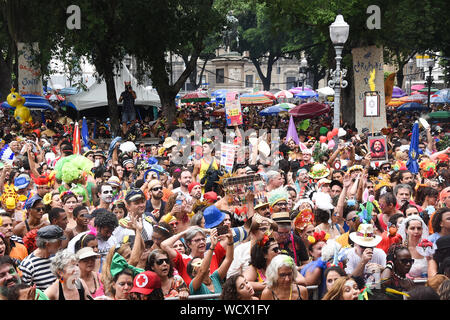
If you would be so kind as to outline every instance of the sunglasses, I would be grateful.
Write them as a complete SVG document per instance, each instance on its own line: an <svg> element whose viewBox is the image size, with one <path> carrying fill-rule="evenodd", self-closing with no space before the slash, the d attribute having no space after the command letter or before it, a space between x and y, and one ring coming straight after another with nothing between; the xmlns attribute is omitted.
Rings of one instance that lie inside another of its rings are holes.
<svg viewBox="0 0 450 320"><path fill-rule="evenodd" d="M163 190L163 187L156 187L151 189L153 190L151 191L158 191Z"/></svg>
<svg viewBox="0 0 450 320"><path fill-rule="evenodd" d="M380 169L385 170L389 170L392 168L390 167L383 167Z"/></svg>
<svg viewBox="0 0 450 320"><path fill-rule="evenodd" d="M165 262L166 264L170 264L169 259L167 258L163 258L165 259L159 259L155 261L157 265L161 265Z"/></svg>
<svg viewBox="0 0 450 320"><path fill-rule="evenodd" d="M400 259L400 261L402 264L406 264L410 263L408 264L412 264L414 263L414 259L410 258L412 259L408 259L406 258L404 259Z"/></svg>
<svg viewBox="0 0 450 320"><path fill-rule="evenodd" d="M42 212L46 211L45 210L45 208L43 207L37 207L33 209L39 212L41 211Z"/></svg>
<svg viewBox="0 0 450 320"><path fill-rule="evenodd" d="M286 206L287 206L287 202L279 202L274 205L276 206L281 206L279 207Z"/></svg>

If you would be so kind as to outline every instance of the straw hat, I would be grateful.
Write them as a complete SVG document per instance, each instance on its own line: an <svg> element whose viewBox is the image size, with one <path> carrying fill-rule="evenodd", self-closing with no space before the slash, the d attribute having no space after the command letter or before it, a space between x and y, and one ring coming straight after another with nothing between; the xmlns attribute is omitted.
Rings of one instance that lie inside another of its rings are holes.
<svg viewBox="0 0 450 320"><path fill-rule="evenodd" d="M352 232L349 236L352 241L357 244L363 247L375 247L381 242L382 238L374 233L373 225L371 224L360 224L357 232Z"/></svg>
<svg viewBox="0 0 450 320"><path fill-rule="evenodd" d="M173 138L169 137L167 137L164 142L163 145L164 148L167 149L168 149L177 145L178 144Z"/></svg>

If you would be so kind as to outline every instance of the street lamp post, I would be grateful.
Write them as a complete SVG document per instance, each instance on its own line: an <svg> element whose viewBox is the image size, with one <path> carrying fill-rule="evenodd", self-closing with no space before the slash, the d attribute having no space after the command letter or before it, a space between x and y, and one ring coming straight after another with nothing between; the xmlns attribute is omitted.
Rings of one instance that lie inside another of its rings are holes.
<svg viewBox="0 0 450 320"><path fill-rule="evenodd" d="M342 80L346 76L347 70L345 69L341 70L340 65L343 56L341 56L344 44L347 41L349 33L349 26L344 20L343 15L337 15L335 21L331 24L329 28L330 32L330 37L335 49L336 53L336 70L331 70L330 73L333 77L328 81L328 85L333 88L335 92L334 99L334 113L333 128L340 128L340 94L341 88L345 88L348 84L346 80Z"/></svg>
<svg viewBox="0 0 450 320"><path fill-rule="evenodd" d="M434 62L435 63L433 59L429 59L427 62L427 64L429 71L429 75L427 78L428 93L427 104L428 109L430 109L430 104L431 86L433 81L432 76L432 70L434 66Z"/></svg>
<svg viewBox="0 0 450 320"><path fill-rule="evenodd" d="M408 63L409 65L409 95L411 95L412 91L411 86L412 88L412 80L413 76L412 74L413 68L413 64L414 62L411 58Z"/></svg>
<svg viewBox="0 0 450 320"><path fill-rule="evenodd" d="M307 69L307 62L306 58L303 57L300 63L299 73L300 79L302 82L302 91L304 91L304 84L307 77L307 73L306 75Z"/></svg>

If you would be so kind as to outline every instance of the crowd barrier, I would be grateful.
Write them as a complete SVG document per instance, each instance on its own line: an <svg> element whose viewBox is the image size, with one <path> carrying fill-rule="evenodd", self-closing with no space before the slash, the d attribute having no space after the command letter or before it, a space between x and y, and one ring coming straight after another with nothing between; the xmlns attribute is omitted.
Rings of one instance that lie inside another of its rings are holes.
<svg viewBox="0 0 450 320"><path fill-rule="evenodd" d="M221 294L207 294L203 295L192 295L188 296L187 300L198 300L215 299L219 298ZM318 291L318 287L319 286L316 285L312 286L307 286L309 296L309 300L319 300ZM413 280L415 284L424 285L427 281L426 279L416 279L418 280ZM169 297L171 298L167 298L164 300L179 300L179 297Z"/></svg>

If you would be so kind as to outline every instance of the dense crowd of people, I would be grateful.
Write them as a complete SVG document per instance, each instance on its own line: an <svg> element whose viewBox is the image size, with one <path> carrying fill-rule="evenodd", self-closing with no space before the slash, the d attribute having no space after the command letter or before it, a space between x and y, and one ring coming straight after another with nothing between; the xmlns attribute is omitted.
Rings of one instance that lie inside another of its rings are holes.
<svg viewBox="0 0 450 320"><path fill-rule="evenodd" d="M244 162L236 158L230 173L223 168L216 142L206 137L185 146L192 153L184 164L175 163L178 142L170 136L178 127L193 132L195 121L202 121L203 131L213 128L226 129L225 116L211 114L214 108L192 105L178 111L175 122L169 123L163 119L124 119L120 136L112 135L109 120L88 120L89 139L81 142L80 153L74 137L74 120L58 112L35 118L32 124L19 125L6 111L1 119L0 166L0 300L144 300L187 299L191 296L205 295L206 299L239 300L402 300L413 299L448 300L450 296L450 187L448 123L441 123L419 128L418 149L413 146L413 126L420 114L387 112L388 126L376 134L365 128L360 131L344 123L338 134L333 131L331 114L308 120L308 125L298 129L298 143L287 137L289 117L260 117L254 107L244 108L244 122L240 129L280 129L280 147L273 160L279 166L275 169L259 155L250 159L250 151L246 146ZM370 136L386 136L386 160L373 161L368 142ZM320 141L332 131L333 145ZM232 143L240 145L242 138L237 129ZM413 162L415 150L418 154L415 171ZM158 143L147 143L145 138L154 138Z"/></svg>

